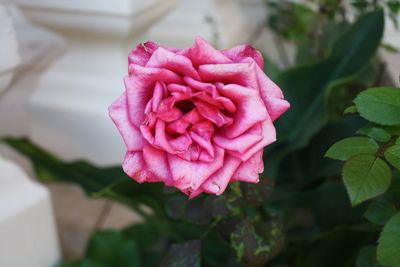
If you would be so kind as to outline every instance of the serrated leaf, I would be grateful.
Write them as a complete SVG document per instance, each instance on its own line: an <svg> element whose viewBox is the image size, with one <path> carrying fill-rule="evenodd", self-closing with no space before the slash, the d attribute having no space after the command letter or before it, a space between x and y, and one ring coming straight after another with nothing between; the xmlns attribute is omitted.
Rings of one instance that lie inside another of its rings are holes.
<svg viewBox="0 0 400 267"><path fill-rule="evenodd" d="M400 267L400 213L398 213L392 217L385 226L378 241L377 254L377 258L379 263L385 266L396 267Z"/></svg>
<svg viewBox="0 0 400 267"><path fill-rule="evenodd" d="M167 267L200 267L201 262L200 261L200 253L201 243L199 239L179 244L173 244L165 257L161 262L160 266Z"/></svg>
<svg viewBox="0 0 400 267"><path fill-rule="evenodd" d="M382 225L384 225L396 212L396 208L394 204L388 202L380 201L372 201L368 206L366 211L364 215L369 221L375 224Z"/></svg>
<svg viewBox="0 0 400 267"><path fill-rule="evenodd" d="M357 110L356 106L352 105L354 106L347 107L344 111L343 114L347 114L356 113L357 111Z"/></svg>
<svg viewBox="0 0 400 267"><path fill-rule="evenodd" d="M376 248L373 246L364 246L366 247L362 247L359 253L356 262L356 266L354 267L379 267L377 263L376 262L376 258L375 256L376 252Z"/></svg>
<svg viewBox="0 0 400 267"><path fill-rule="evenodd" d="M361 116L366 119L373 122L384 125L393 125L400 124L400 88L384 87L379 87L377 88L371 88L366 90L362 92L356 97L354 101Z"/></svg>
<svg viewBox="0 0 400 267"><path fill-rule="evenodd" d="M377 153L379 147L377 143L373 140L367 137L351 137L342 140L336 143L326 152L325 156L332 159L341 160L346 160L350 158L355 155L363 153L373 155Z"/></svg>
<svg viewBox="0 0 400 267"><path fill-rule="evenodd" d="M379 195L385 192L390 185L392 174L390 167L381 159L369 154L359 154L349 159L345 164L343 170L343 179L352 204L354 206Z"/></svg>
<svg viewBox="0 0 400 267"><path fill-rule="evenodd" d="M396 145L389 147L384 153L384 155L387 161L393 165L395 167L400 170L400 144L396 144ZM398 140L397 141L398 143Z"/></svg>
<svg viewBox="0 0 400 267"><path fill-rule="evenodd" d="M391 137L390 133L389 133L384 129L382 127L376 126L367 125L356 132L357 134L361 134L366 135L376 140L381 142L385 142L389 141Z"/></svg>

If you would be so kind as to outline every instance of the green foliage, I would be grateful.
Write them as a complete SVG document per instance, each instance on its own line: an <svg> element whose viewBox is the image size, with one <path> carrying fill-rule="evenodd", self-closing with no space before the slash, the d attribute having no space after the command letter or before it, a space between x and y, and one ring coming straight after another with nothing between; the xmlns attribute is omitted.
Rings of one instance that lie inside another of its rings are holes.
<svg viewBox="0 0 400 267"><path fill-rule="evenodd" d="M388 148L384 153L386 160L392 164L395 167L400 170L400 144L396 144Z"/></svg>
<svg viewBox="0 0 400 267"><path fill-rule="evenodd" d="M395 267L399 267L400 265L400 213L398 213L392 217L384 227L378 242L377 252L377 256L379 263L385 266Z"/></svg>
<svg viewBox="0 0 400 267"><path fill-rule="evenodd" d="M356 132L358 134L360 134L368 136L380 142L387 142L390 140L391 136L383 127L367 125L368 126L363 127Z"/></svg>
<svg viewBox="0 0 400 267"><path fill-rule="evenodd" d="M354 101L356 105L358 111L362 117L370 121L383 125L396 125L400 124L400 89L396 88L384 87L378 88L371 88L364 91L359 94Z"/></svg>
<svg viewBox="0 0 400 267"><path fill-rule="evenodd" d="M373 246L366 246L361 249L359 254L358 255L356 263L356 267L379 267L377 263L376 262L375 256L376 252L376 248Z"/></svg>
<svg viewBox="0 0 400 267"><path fill-rule="evenodd" d="M370 203L364 215L370 222L380 225L384 225L396 212L397 211L395 205L392 203L384 201L375 200Z"/></svg>
<svg viewBox="0 0 400 267"><path fill-rule="evenodd" d="M201 243L198 239L193 241L189 241L182 244L173 244L166 256L161 263L161 266L170 267L200 267L200 249Z"/></svg>
<svg viewBox="0 0 400 267"><path fill-rule="evenodd" d="M351 137L342 140L333 145L326 153L325 156L333 159L340 160L347 160L353 156L359 154L368 154L373 155L377 153L379 147L377 143L373 140L369 138L365 137Z"/></svg>

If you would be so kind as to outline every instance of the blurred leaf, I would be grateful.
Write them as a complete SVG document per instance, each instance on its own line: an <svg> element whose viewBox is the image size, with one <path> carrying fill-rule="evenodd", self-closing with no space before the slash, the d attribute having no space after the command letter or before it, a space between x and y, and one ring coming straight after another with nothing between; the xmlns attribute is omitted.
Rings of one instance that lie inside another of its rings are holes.
<svg viewBox="0 0 400 267"><path fill-rule="evenodd" d="M274 182L272 178L267 176L265 176L260 178L260 182L258 184L248 183L241 183L240 186L242 190L244 198L252 204L256 206L257 206L261 205L264 201L272 195L274 187Z"/></svg>
<svg viewBox="0 0 400 267"><path fill-rule="evenodd" d="M377 258L379 263L385 266L396 267L400 267L400 213L398 213L392 217L385 226L378 241L377 254Z"/></svg>
<svg viewBox="0 0 400 267"><path fill-rule="evenodd" d="M138 267L142 266L139 252L138 247L135 241L125 238L121 232L113 231L104 231L96 233L92 236L87 249L86 253L86 257L92 261L96 263L104 264L105 266L122 267Z"/></svg>
<svg viewBox="0 0 400 267"><path fill-rule="evenodd" d="M377 10L362 17L343 34L336 42L329 57L326 59L316 64L298 67L287 71L278 76L276 81L284 91L285 97L291 104L291 109L282 116L277 122L278 130L281 143L285 141L289 144L285 149L279 149L279 154L283 155L289 152L305 146L314 135L326 124L328 117L324 104L324 98L327 92L341 86L354 79L367 65L375 54L380 42L383 30L383 14L382 10Z"/></svg>
<svg viewBox="0 0 400 267"><path fill-rule="evenodd" d="M364 91L359 94L354 101L361 116L366 119L373 122L384 125L393 125L400 124L400 88L382 87L377 88L371 88Z"/></svg>
<svg viewBox="0 0 400 267"><path fill-rule="evenodd" d="M389 188L392 175L390 168L383 160L372 155L366 154L359 154L349 159L345 164L343 170L343 179L352 204L354 206L363 202L364 201L377 196L385 192Z"/></svg>
<svg viewBox="0 0 400 267"><path fill-rule="evenodd" d="M355 155L363 153L373 155L377 153L379 147L377 143L373 140L369 138L365 137L351 137L342 140L336 143L326 152L325 156L332 159L341 160L346 160L350 158Z"/></svg>
<svg viewBox="0 0 400 267"><path fill-rule="evenodd" d="M386 223L396 212L396 208L394 204L387 202L380 201L376 200L377 201L373 201L369 204L367 209L364 215L369 221L375 224L382 225L386 224Z"/></svg>
<svg viewBox="0 0 400 267"><path fill-rule="evenodd" d="M269 260L276 255L276 250L280 250L282 246L282 239L278 235L272 239L272 235L269 240L263 239L255 230L254 226L251 221L246 219L241 221L238 225L236 225L235 229L231 234L231 247L235 250L237 259L240 262L246 265L259 265L265 263Z"/></svg>
<svg viewBox="0 0 400 267"><path fill-rule="evenodd" d="M378 141L382 142L386 142L390 140L391 136L384 128L378 126L374 126L368 125L355 132L358 134L366 135Z"/></svg>
<svg viewBox="0 0 400 267"><path fill-rule="evenodd" d="M399 53L400 51L400 50L393 46L389 44L385 43L381 45L382 48L389 52L394 53Z"/></svg>
<svg viewBox="0 0 400 267"><path fill-rule="evenodd" d="M377 263L376 262L375 256L376 254L376 248L373 246L364 246L366 247L362 247L359 253L356 262L356 266L354 267L379 267Z"/></svg>
<svg viewBox="0 0 400 267"><path fill-rule="evenodd" d="M396 144L388 148L384 153L386 160L390 163L395 167L400 170L400 144Z"/></svg>
<svg viewBox="0 0 400 267"><path fill-rule="evenodd" d="M343 113L346 114L357 113L357 109L356 106L352 105L354 106L351 106L345 109Z"/></svg>
<svg viewBox="0 0 400 267"><path fill-rule="evenodd" d="M104 264L96 263L89 259L84 259L79 261L71 263L65 263L60 265L59 267L108 267L108 266Z"/></svg>
<svg viewBox="0 0 400 267"><path fill-rule="evenodd" d="M185 243L177 244L173 244L165 257L162 261L160 266L167 267L200 267L200 253L201 243L198 239L193 241L190 241Z"/></svg>

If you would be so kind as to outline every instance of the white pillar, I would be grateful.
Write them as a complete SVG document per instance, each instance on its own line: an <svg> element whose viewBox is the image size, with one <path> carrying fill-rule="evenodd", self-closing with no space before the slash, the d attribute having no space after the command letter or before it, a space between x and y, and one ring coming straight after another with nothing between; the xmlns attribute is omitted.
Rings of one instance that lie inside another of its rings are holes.
<svg viewBox="0 0 400 267"><path fill-rule="evenodd" d="M78 0L68 1L36 0L14 0L22 9L25 15L33 21L60 33L68 43L67 51L52 67L41 76L38 82L37 89L30 100L30 118L29 137L36 143L67 160L82 158L98 164L115 164L121 162L125 149L119 134L109 118L107 108L123 91L124 87L122 78L127 75L127 56L129 52L136 44L135 39L150 25L176 4L178 0L126 0L104 1L92 0L82 1Z"/></svg>
<svg viewBox="0 0 400 267"><path fill-rule="evenodd" d="M51 204L50 196L48 190L43 186L31 181L21 169L11 162L5 160L0 157L0 258L0 266L15 267L51 267L56 265L61 262L61 257Z"/></svg>

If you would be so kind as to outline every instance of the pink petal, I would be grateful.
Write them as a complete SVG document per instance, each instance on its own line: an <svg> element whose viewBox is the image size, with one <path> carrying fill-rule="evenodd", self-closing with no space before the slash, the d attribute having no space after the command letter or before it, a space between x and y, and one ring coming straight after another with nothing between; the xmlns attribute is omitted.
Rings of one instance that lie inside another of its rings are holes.
<svg viewBox="0 0 400 267"><path fill-rule="evenodd" d="M209 94L214 98L216 97L216 93L217 93L215 85L214 85L210 83L205 83L192 79L191 77L185 76L183 79L189 86L197 90L202 91L203 91Z"/></svg>
<svg viewBox="0 0 400 267"><path fill-rule="evenodd" d="M122 166L125 173L129 176L137 181L137 182L142 183L146 181L149 176L150 178L150 174L147 170L142 170L145 165L144 159L142 153L143 152L130 152L128 151L125 156Z"/></svg>
<svg viewBox="0 0 400 267"><path fill-rule="evenodd" d="M161 112L157 112L157 117L166 122L172 122L182 117L182 113L178 108L174 107L171 108L171 109Z"/></svg>
<svg viewBox="0 0 400 267"><path fill-rule="evenodd" d="M182 134L186 133L186 130L189 125L190 124L182 119L179 119L170 123L166 126L166 130L169 132L178 134Z"/></svg>
<svg viewBox="0 0 400 267"><path fill-rule="evenodd" d="M240 153L235 151L231 151L228 153L242 160L243 162L248 160L251 157L257 152L261 150L266 146L276 141L276 131L274 126L271 120L268 115L267 119L262 122L262 133L263 139L256 143L243 153Z"/></svg>
<svg viewBox="0 0 400 267"><path fill-rule="evenodd" d="M186 161L175 155L168 154L168 159L171 172L176 186L181 189L186 188L191 188L194 190L198 189L201 185L209 176L222 167L223 163L224 155L224 150L216 145L215 148L215 156L213 161L209 163L202 162L196 161Z"/></svg>
<svg viewBox="0 0 400 267"><path fill-rule="evenodd" d="M240 160L232 156L226 155L224 161L223 167L221 168L213 174L204 182L202 186L203 190L209 193L215 194L219 196L224 192L231 179L235 173L241 162Z"/></svg>
<svg viewBox="0 0 400 267"><path fill-rule="evenodd" d="M197 109L201 115L202 116L216 124L219 128L220 127L226 124L231 124L233 119L226 116L217 108L213 106L202 101L197 100L193 100L194 104L196 105Z"/></svg>
<svg viewBox="0 0 400 267"><path fill-rule="evenodd" d="M160 82L156 82L155 88L154 89L153 96L151 102L152 100L152 110L153 112L157 112L159 106L161 101L162 100L164 96L163 94L165 85L164 84Z"/></svg>
<svg viewBox="0 0 400 267"><path fill-rule="evenodd" d="M204 119L200 114L197 108L195 108L190 111L182 116L182 119L189 123L194 124L198 123L202 121L204 121Z"/></svg>
<svg viewBox="0 0 400 267"><path fill-rule="evenodd" d="M254 183L258 183L259 181L259 173L262 173L264 170L264 166L262 157L263 153L263 150L261 150L257 152L251 157L246 161L241 164L233 176L233 179L242 181Z"/></svg>
<svg viewBox="0 0 400 267"><path fill-rule="evenodd" d="M224 55L230 58L233 62L237 63L242 62L242 60L249 57L253 59L258 65L261 69L264 69L264 60L262 55L259 51L255 49L250 45L240 45L235 47L221 51Z"/></svg>
<svg viewBox="0 0 400 267"><path fill-rule="evenodd" d="M147 61L146 67L165 68L193 78L195 79L199 79L199 76L197 72L194 68L191 61L186 56L178 55L161 47L159 47L152 55L148 62Z"/></svg>
<svg viewBox="0 0 400 267"><path fill-rule="evenodd" d="M213 135L215 130L211 122L209 121L207 121L203 122L194 124L191 130L206 140L210 140L211 136Z"/></svg>
<svg viewBox="0 0 400 267"><path fill-rule="evenodd" d="M134 126L130 121L128 115L127 102L125 93L115 101L109 108L109 112L110 116L114 122L118 129L126 145L128 151L140 151L143 147L144 141L139 129Z"/></svg>
<svg viewBox="0 0 400 267"><path fill-rule="evenodd" d="M152 145L146 144L143 149L143 159L146 164L147 170L153 174L149 181L163 181L168 185L172 185L172 176L169 170L167 155L164 151L154 148Z"/></svg>
<svg viewBox="0 0 400 267"><path fill-rule="evenodd" d="M135 50L132 51L128 56L128 64L136 64L141 66L145 66L153 53L159 46L156 44L152 42L146 42L146 43L138 45Z"/></svg>
<svg viewBox="0 0 400 267"><path fill-rule="evenodd" d="M221 64L212 64L199 66L199 74L203 82L220 82L226 84L236 84L256 90L258 90L258 85L256 73L255 71L256 63L252 62L253 63L243 63Z"/></svg>
<svg viewBox="0 0 400 267"><path fill-rule="evenodd" d="M232 60L230 59L214 48L203 39L198 37L199 38L196 38L194 47L190 48L188 52L188 56L192 61L195 66L197 66L205 64L215 64L228 63L232 63Z"/></svg>
<svg viewBox="0 0 400 267"><path fill-rule="evenodd" d="M226 137L224 131L221 131L213 137L213 141L217 144L228 151L225 152L230 153L230 151L235 151L239 153L243 153L251 147L263 139L262 132L262 128L260 122L251 128L246 132L238 137L231 139Z"/></svg>
<svg viewBox="0 0 400 267"><path fill-rule="evenodd" d="M207 151L210 157L214 157L214 149L210 141L203 138L194 132L192 131L189 132L191 139L196 142L200 147Z"/></svg>
<svg viewBox="0 0 400 267"><path fill-rule="evenodd" d="M272 120L273 121L282 115L286 110L290 108L290 104L284 99L283 94L281 90L260 68L256 68L261 97L266 105L268 112Z"/></svg>
<svg viewBox="0 0 400 267"><path fill-rule="evenodd" d="M236 102L237 108L232 125L228 126L225 131L226 137L233 139L237 137L245 132L256 124L266 119L267 115L267 111L261 99L260 99L258 91L237 85L233 84L229 84L220 89L220 93L232 100Z"/></svg>

